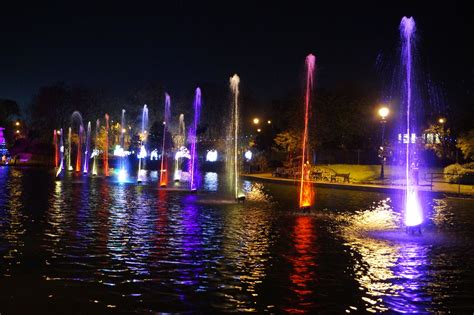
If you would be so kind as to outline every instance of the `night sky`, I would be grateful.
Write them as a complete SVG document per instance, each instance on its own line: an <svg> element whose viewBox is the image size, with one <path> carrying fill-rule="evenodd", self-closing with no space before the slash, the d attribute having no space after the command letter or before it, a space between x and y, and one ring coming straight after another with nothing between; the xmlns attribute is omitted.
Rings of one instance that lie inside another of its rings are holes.
<svg viewBox="0 0 474 315"><path fill-rule="evenodd" d="M63 81L69 84L107 88L118 93L125 88L137 86L151 80L161 82L171 94L185 93L200 84L211 83L227 85L228 79L234 72L240 75L243 88L247 89L263 102L279 97L301 85L305 56L311 52L317 56L317 85L329 88L343 81L355 81L377 87L378 75L386 76L379 64L394 64L399 43L398 26L403 15L414 16L418 27L418 43L421 62L429 66L424 68L440 87L453 107L466 109L467 104L473 104L473 14L466 4L454 1L447 2L442 6L430 1L405 4L398 1L356 2L350 5L334 0L331 5L326 2L281 1L286 5L263 1L253 2L237 1L193 2L177 1L165 5L158 1L151 3L129 1L122 5L111 2L101 5L79 2L75 5L59 4L7 7L1 7L0 32L2 47L0 51L0 97L16 100L23 106L27 106L40 86Z"/></svg>

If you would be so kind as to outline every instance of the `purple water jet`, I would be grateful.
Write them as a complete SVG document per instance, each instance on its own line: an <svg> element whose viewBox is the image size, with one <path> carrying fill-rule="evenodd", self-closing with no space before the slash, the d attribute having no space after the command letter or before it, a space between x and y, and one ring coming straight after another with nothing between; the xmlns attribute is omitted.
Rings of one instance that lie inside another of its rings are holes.
<svg viewBox="0 0 474 315"><path fill-rule="evenodd" d="M407 228L419 226L423 221L423 215L419 200L414 174L410 174L410 170L417 162L414 157L416 153L412 147L412 141L411 132L415 129L412 104L413 70L413 43L416 26L413 17L403 17L400 24L400 33L402 45L402 52L401 54L404 78L403 87L404 94L403 99L406 109L406 150L405 161L406 165L405 172L406 185L405 202L405 224Z"/></svg>
<svg viewBox="0 0 474 315"><path fill-rule="evenodd" d="M190 174L190 190L196 190L198 185L199 179L199 175L197 163L197 148L196 150L197 137L196 133L200 117L201 99L201 91L199 87L195 90L194 109L194 117L193 124L190 129L189 134L189 138L191 145L191 157L189 170Z"/></svg>

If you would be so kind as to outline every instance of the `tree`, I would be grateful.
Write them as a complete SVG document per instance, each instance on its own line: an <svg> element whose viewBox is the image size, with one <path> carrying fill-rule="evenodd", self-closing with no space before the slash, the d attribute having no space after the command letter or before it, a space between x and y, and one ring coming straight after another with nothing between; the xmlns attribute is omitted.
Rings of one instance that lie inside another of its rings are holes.
<svg viewBox="0 0 474 315"><path fill-rule="evenodd" d="M464 156L464 158L474 160L474 129L471 129L470 131L466 133L459 137L458 138L456 147L460 149Z"/></svg>
<svg viewBox="0 0 474 315"><path fill-rule="evenodd" d="M273 148L278 151L283 151L288 153L288 159L293 154L299 149L301 149L301 134L293 129L290 129L277 134L274 140L276 147Z"/></svg>
<svg viewBox="0 0 474 315"><path fill-rule="evenodd" d="M449 160L454 158L454 149L450 140L451 135L451 131L449 128L445 128L442 124L431 124L425 131L426 136L427 135L431 137L427 140L425 144L425 148L434 152L438 158L444 159L448 158Z"/></svg>

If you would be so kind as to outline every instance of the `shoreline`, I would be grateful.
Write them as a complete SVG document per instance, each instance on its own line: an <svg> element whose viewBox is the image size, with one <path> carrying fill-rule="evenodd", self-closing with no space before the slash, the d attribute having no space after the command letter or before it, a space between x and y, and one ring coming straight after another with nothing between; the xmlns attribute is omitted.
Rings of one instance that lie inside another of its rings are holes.
<svg viewBox="0 0 474 315"><path fill-rule="evenodd" d="M312 185L316 187L330 188L335 189L356 190L392 193L402 193L406 190L404 186L403 186L372 184L346 183L335 183L316 181L311 181ZM425 193L429 193L440 196L468 198L474 198L474 188L472 188L472 193L466 192L457 193L457 185L453 185L453 189L449 190L433 187L433 189L428 185L419 185L419 191ZM246 178L287 185L294 185L300 181L288 178L273 177L270 173L263 173L261 174L241 174L241 178Z"/></svg>

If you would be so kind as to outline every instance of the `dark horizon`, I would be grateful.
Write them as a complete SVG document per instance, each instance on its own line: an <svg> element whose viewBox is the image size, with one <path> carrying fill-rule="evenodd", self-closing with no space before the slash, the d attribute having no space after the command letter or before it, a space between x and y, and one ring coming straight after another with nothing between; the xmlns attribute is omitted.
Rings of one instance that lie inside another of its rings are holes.
<svg viewBox="0 0 474 315"><path fill-rule="evenodd" d="M0 54L1 66L0 97L17 101L24 108L28 107L33 96L41 86L63 82L67 84L109 89L113 93L120 93L125 89L139 86L149 81L160 82L171 95L184 95L199 85L212 84L226 86L231 75L236 72L241 77L242 87L263 104L301 87L305 57L309 53L315 54L317 59L316 78L318 88L333 87L343 82L353 82L378 90L383 90L392 76L397 60L399 37L398 25L403 15L414 16L417 26L420 69L439 89L444 102L450 104L452 110L467 110L474 100L471 90L473 67L470 57L473 53L473 43L467 40L473 29L466 5L457 2L441 7L419 4L403 5L397 3L380 6L375 3L351 5L289 5L241 4L233 8L223 5L178 2L174 4L125 7L115 4L70 9L57 4L46 7L11 8L0 22L0 32L4 46Z"/></svg>

